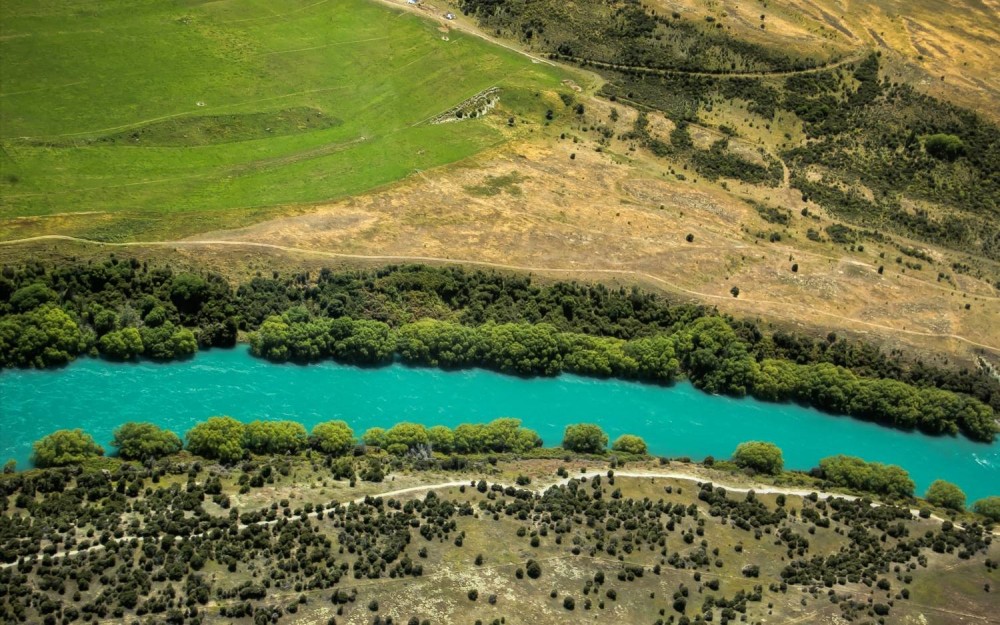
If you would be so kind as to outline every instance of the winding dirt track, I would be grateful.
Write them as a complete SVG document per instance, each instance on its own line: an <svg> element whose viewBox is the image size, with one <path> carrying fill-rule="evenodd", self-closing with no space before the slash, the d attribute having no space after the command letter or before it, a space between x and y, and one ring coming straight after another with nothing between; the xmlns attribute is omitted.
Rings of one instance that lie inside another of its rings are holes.
<svg viewBox="0 0 1000 625"><path fill-rule="evenodd" d="M600 274L646 278L676 292L703 299L770 306L773 310L771 316L795 320L802 316L783 314L777 311L794 307L805 314L819 315L894 333L934 338L958 340L972 346L1000 354L1000 346L981 343L960 335L909 330L866 321L829 312L799 304L748 298L734 299L729 297L690 290L656 275L639 270L604 268L566 268L517 265L470 259L433 257L429 256L370 255L343 253L256 242L225 240L192 240L133 242L114 243L97 241L64 235L42 235L28 238L0 241L0 245L13 245L48 240L62 240L107 247L188 247L213 246L251 247L348 260L434 263L467 265L522 272L574 275Z"/></svg>
<svg viewBox="0 0 1000 625"><path fill-rule="evenodd" d="M784 488L763 485L739 486L706 479L705 477L683 472L630 472L614 471L616 477L683 480L698 483L711 482L713 486L723 488L728 491L745 493L752 490L758 494L782 494L792 496L806 496L814 493L821 499L828 499L834 497L852 501L860 498L858 496L804 489ZM359 504L370 498L385 498L474 485L478 480L471 478L467 480L459 480L406 488L358 497L348 502L332 502L325 507L338 505ZM565 478L556 482L526 489L540 495L550 488L563 486L574 480L606 475L608 470L592 470ZM98 544L85 549L65 551L49 555L50 558L70 557L103 549L106 545ZM240 529L252 526L264 526L273 525L286 518L260 521L250 524L239 524ZM124 536L110 540L115 543L143 538L134 536ZM525 490L525 487L491 481L505 488L510 487ZM19 564L15 563L0 563L0 569L8 568ZM932 514L931 519L939 523L946 520ZM305 518L315 518L319 512L305 514ZM196 534L185 538L200 538L205 534ZM919 511L911 508L910 512L916 517ZM34 561L38 559L37 555L25 560ZM993 531L994 535L1000 536L1000 531ZM185 537L176 536L177 541ZM872 506L883 505L874 502ZM293 518L304 518L300 515Z"/></svg>

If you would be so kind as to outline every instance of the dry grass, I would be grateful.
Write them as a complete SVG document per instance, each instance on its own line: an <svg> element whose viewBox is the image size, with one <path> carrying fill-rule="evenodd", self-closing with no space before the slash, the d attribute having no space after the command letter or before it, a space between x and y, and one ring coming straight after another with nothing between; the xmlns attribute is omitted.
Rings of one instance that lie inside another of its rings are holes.
<svg viewBox="0 0 1000 625"><path fill-rule="evenodd" d="M967 356L972 347L1000 348L1000 306L991 286L983 281L955 274L954 285L937 281L937 268L947 268L952 254L934 249L941 262L920 272L895 264L896 247L868 244L864 253L806 239L806 230L832 224L815 204L808 207L818 218L800 217L801 198L791 189L760 188L735 182L728 192L688 172L685 182L670 174L671 163L653 159L614 140L599 153L579 129L563 140L523 142L453 167L432 172L385 190L239 230L207 233L195 239L275 245L318 254L378 256L371 262L412 259L491 264L562 279L588 279L642 284L717 306L728 312L790 323L809 329L846 331L871 336L887 334L891 343ZM780 207L793 207L792 223L787 229L764 222L743 196ZM496 179L514 180L506 191L484 197L475 190ZM596 100L587 119L606 123L606 112ZM619 128L627 128L634 114L620 107ZM782 240L773 244L755 234L780 231ZM738 299L729 294L733 285L742 290ZM884 264L884 276L875 270Z"/></svg>

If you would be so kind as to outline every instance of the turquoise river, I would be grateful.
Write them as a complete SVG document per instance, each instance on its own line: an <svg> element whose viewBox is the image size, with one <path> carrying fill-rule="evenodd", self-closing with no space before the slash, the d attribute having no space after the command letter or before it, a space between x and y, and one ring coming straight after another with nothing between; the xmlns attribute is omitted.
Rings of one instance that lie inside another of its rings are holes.
<svg viewBox="0 0 1000 625"><path fill-rule="evenodd" d="M344 419L360 434L364 429L405 421L453 426L463 422L483 422L502 416L516 417L539 432L547 445L558 445L567 423L598 422L613 439L624 432L644 436L652 453L671 456L728 457L741 440L769 440L783 448L786 468L809 469L823 456L845 453L904 467L913 476L920 494L937 477L957 483L972 500L1000 493L1000 443L987 445L959 437L935 437L899 431L792 405L707 395L684 383L668 387L564 375L554 378L523 379L476 369L454 372L394 365L369 370L327 362L305 366L272 364L252 357L244 346L229 350L211 350L185 362L119 364L84 358L59 371L9 370L0 373L0 462L13 457L21 468L28 467L32 442L56 429L81 427L106 446L116 425L129 421L151 421L182 434L197 422L213 415L227 414L244 421L259 419L293 419L310 427L323 420Z"/></svg>

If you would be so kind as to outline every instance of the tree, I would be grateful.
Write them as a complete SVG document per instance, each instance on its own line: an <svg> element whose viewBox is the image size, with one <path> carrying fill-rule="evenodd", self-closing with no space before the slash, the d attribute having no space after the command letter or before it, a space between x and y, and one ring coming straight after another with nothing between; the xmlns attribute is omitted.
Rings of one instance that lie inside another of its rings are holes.
<svg viewBox="0 0 1000 625"><path fill-rule="evenodd" d="M170 298L179 311L193 313L200 309L210 294L207 282L200 276L188 273L182 273L173 277L170 292Z"/></svg>
<svg viewBox="0 0 1000 625"><path fill-rule="evenodd" d="M59 296L55 292L43 283L33 283L33 284L23 287L11 294L9 302L13 309L17 311L24 312L35 309L44 304L57 302Z"/></svg>
<svg viewBox="0 0 1000 625"><path fill-rule="evenodd" d="M450 453L454 450L455 442L455 436L451 429L444 426L438 425L432 427L427 430L428 440L433 450L445 454Z"/></svg>
<svg viewBox="0 0 1000 625"><path fill-rule="evenodd" d="M529 578L533 579L537 579L541 575L542 571L541 567L538 562L532 559L529 559L526 564L526 571Z"/></svg>
<svg viewBox="0 0 1000 625"><path fill-rule="evenodd" d="M964 510L966 498L965 493L955 485L949 482L942 480L936 480L930 486L926 492L925 499L932 504L953 510L960 511Z"/></svg>
<svg viewBox="0 0 1000 625"><path fill-rule="evenodd" d="M889 497L911 498L915 487L907 472L898 466L865 461L852 456L839 455L821 459L819 465L820 471L824 479L834 484L858 490L871 492Z"/></svg>
<svg viewBox="0 0 1000 625"><path fill-rule="evenodd" d="M580 453L603 453L608 443L608 436L603 432L599 426L592 424L578 424L566 426L562 447L568 450Z"/></svg>
<svg viewBox="0 0 1000 625"><path fill-rule="evenodd" d="M952 161L965 153L965 145L959 137L948 134L935 134L924 137L924 147L927 153L938 159Z"/></svg>
<svg viewBox="0 0 1000 625"><path fill-rule="evenodd" d="M144 460L158 458L176 453L182 449L182 442L176 434L151 423L125 423L114 431L111 446L116 448L120 457L127 460Z"/></svg>
<svg viewBox="0 0 1000 625"><path fill-rule="evenodd" d="M384 441L382 446L386 449L397 455L401 455L406 453L411 450L423 445L427 445L429 441L427 430L424 425L413 423L403 422L395 425L384 433Z"/></svg>
<svg viewBox="0 0 1000 625"><path fill-rule="evenodd" d="M23 314L11 315L0 319L0 365L42 367L65 364L87 348L87 341L76 321L60 308L49 304L45 304Z"/></svg>
<svg viewBox="0 0 1000 625"><path fill-rule="evenodd" d="M244 426L244 446L253 453L262 454L277 454L296 453L304 447L307 441L307 434L305 428L297 422L285 420L275 421L264 421L256 420Z"/></svg>
<svg viewBox="0 0 1000 625"><path fill-rule="evenodd" d="M313 428L310 439L310 443L315 449L334 456L341 456L346 454L354 448L354 433L347 423L341 420L336 420L318 424Z"/></svg>
<svg viewBox="0 0 1000 625"><path fill-rule="evenodd" d="M626 434L621 436L612 444L612 450L617 451L639 455L645 455L648 450L646 442L640 437L633 435Z"/></svg>
<svg viewBox="0 0 1000 625"><path fill-rule="evenodd" d="M991 521L996 522L1000 522L1000 496L992 496L976 501L973 506L973 509L976 513L984 516Z"/></svg>
<svg viewBox="0 0 1000 625"><path fill-rule="evenodd" d="M130 360L143 353L144 349L143 343L138 329L134 327L128 327L115 331L111 331L100 338L98 345L100 352L109 358L119 360Z"/></svg>
<svg viewBox="0 0 1000 625"><path fill-rule="evenodd" d="M228 416L216 416L198 424L187 433L187 449L193 453L211 459L216 459L226 463L232 463L242 459L244 452L244 425L238 421Z"/></svg>
<svg viewBox="0 0 1000 625"><path fill-rule="evenodd" d="M89 458L101 457L104 453L103 448L97 444L91 436L79 429L59 430L34 443L32 459L35 465L42 468L49 467L55 467L81 463Z"/></svg>
<svg viewBox="0 0 1000 625"><path fill-rule="evenodd" d="M140 330L141 341L144 347L144 355L150 358L160 360L168 360L180 358L192 355L198 350L197 341L193 333L189 329L177 326L168 320L151 327L148 324L149 317L153 316L153 311L147 317L147 325Z"/></svg>
<svg viewBox="0 0 1000 625"><path fill-rule="evenodd" d="M770 442L750 441L739 444L734 452L732 459L735 464L741 468L750 469L760 473L775 475L780 474L783 468L783 461L781 449Z"/></svg>
<svg viewBox="0 0 1000 625"><path fill-rule="evenodd" d="M372 427L365 431L365 432L362 436L362 441L366 446L377 447L381 448L385 446L385 435L386 431L380 427Z"/></svg>

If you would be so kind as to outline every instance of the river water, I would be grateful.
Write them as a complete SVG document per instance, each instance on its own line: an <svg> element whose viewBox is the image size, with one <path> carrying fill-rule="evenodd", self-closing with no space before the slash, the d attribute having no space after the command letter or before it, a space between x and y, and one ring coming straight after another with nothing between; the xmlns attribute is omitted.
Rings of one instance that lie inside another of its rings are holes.
<svg viewBox="0 0 1000 625"><path fill-rule="evenodd" d="M389 427L401 421L452 426L465 422L484 422L501 416L522 418L524 425L538 431L547 446L559 445L567 423L597 422L613 439L626 432L642 436L657 455L728 458L739 441L771 440L783 449L786 468L810 469L821 457L841 453L903 466L915 481L919 495L938 477L958 484L970 500L1000 493L1000 442L989 445L958 437L937 437L905 432L797 406L708 395L683 382L670 387L566 375L553 378L522 379L477 369L452 371L396 365L367 369L326 362L306 366L273 364L251 357L245 345L233 349L202 352L191 360L164 364L146 362L122 364L83 358L59 370L7 370L0 373L0 462L13 457L21 469L29 466L32 442L57 429L81 427L107 448L114 428L126 421L150 421L182 434L197 422L214 415L229 415L246 422L256 419L292 419L310 427L324 420L345 419L358 435L371 426Z"/></svg>

